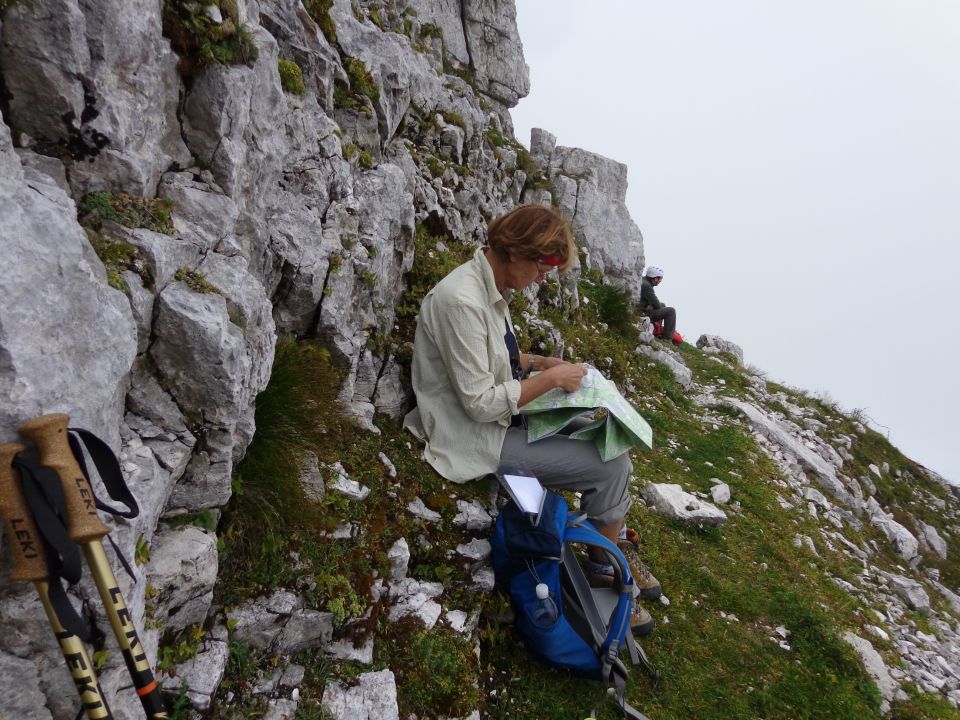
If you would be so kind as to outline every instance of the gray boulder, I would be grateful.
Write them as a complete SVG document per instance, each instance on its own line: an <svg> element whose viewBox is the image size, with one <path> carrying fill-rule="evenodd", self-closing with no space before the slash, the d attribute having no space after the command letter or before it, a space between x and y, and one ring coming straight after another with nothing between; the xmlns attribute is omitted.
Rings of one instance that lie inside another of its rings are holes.
<svg viewBox="0 0 960 720"><path fill-rule="evenodd" d="M464 31L463 14L463 3L459 0L411 0L410 5L417 11L417 17L421 24L431 24L439 27L443 35L443 49L451 59L463 66L469 66L471 60Z"/></svg>
<svg viewBox="0 0 960 720"><path fill-rule="evenodd" d="M920 520L917 520L917 525L920 531L919 538L925 544L928 549L936 554L942 559L946 560L948 551L947 543L940 535L936 528Z"/></svg>
<svg viewBox="0 0 960 720"><path fill-rule="evenodd" d="M530 86L529 69L523 57L522 46L516 23L516 9L514 0L468 0L461 4L463 23L472 68L476 69L477 79L483 92L511 107L528 94Z"/></svg>
<svg viewBox="0 0 960 720"><path fill-rule="evenodd" d="M399 720L399 711L397 703L397 693L394 675L389 669L380 671L361 674L356 685L350 686L338 681L329 681L323 695L323 707L334 720Z"/></svg>
<svg viewBox="0 0 960 720"><path fill-rule="evenodd" d="M212 639L205 640L197 656L176 667L174 682L186 687L186 694L192 706L199 711L209 711L214 696L224 676L229 655L229 646L225 640Z"/></svg>
<svg viewBox="0 0 960 720"><path fill-rule="evenodd" d="M882 712L888 712L892 701L896 699L899 685L892 677L882 658L869 641L850 632L845 632L842 637L845 641L852 646L860 657L866 671L875 681L883 699Z"/></svg>
<svg viewBox="0 0 960 720"><path fill-rule="evenodd" d="M636 349L637 354L648 357L661 364L666 365L673 375L677 383L686 390L693 386L693 373L686 365L678 354L666 350L651 340L651 344L639 344Z"/></svg>
<svg viewBox="0 0 960 720"><path fill-rule="evenodd" d="M726 353L734 356L739 364L743 365L743 351L738 345L732 342L715 335L703 334L696 341L696 346L707 353Z"/></svg>
<svg viewBox="0 0 960 720"><path fill-rule="evenodd" d="M871 497L867 502L865 508L870 518L870 524L882 532L887 538L897 553L906 560L911 561L919 555L919 541L908 529L894 519L893 515L884 511L879 505L875 499Z"/></svg>
<svg viewBox="0 0 960 720"><path fill-rule="evenodd" d="M909 607L920 612L926 613L930 611L930 600L928 595L920 583L912 579L897 575L889 574L888 577L890 587L896 595L906 602Z"/></svg>
<svg viewBox="0 0 960 720"><path fill-rule="evenodd" d="M154 535L150 550L150 562L145 571L153 588L154 618L164 621L164 630L176 632L190 625L203 623L211 605L218 569L218 558L216 536L192 525L185 525L179 528L164 530Z"/></svg>
<svg viewBox="0 0 960 720"><path fill-rule="evenodd" d="M155 325L157 338L151 349L151 356L179 406L187 415L210 423L233 424L241 411L246 411L248 396L245 386L252 369L242 329L231 320L226 300L221 293L213 292L196 293L185 282L176 281L165 288L158 298L158 311Z"/></svg>
<svg viewBox="0 0 960 720"><path fill-rule="evenodd" d="M239 639L258 649L284 655L304 649L323 646L331 641L333 630L333 615L305 607L300 599L290 591L278 590L271 596L250 601L228 613L228 618L234 622L233 633Z"/></svg>
<svg viewBox="0 0 960 720"><path fill-rule="evenodd" d="M646 502L658 512L689 525L702 525L716 527L722 526L727 521L727 516L723 511L683 490L680 485L650 483L641 490L641 495Z"/></svg>
<svg viewBox="0 0 960 720"><path fill-rule="evenodd" d="M253 28L252 33L258 52L258 59L253 67L208 65L196 77L183 103L182 116L183 134L192 152L204 166L209 167L217 183L227 195L249 210L255 210L263 201L265 192L273 193L280 176L281 161L286 151L285 137L276 132L277 119L285 116L287 108L277 71L277 47L274 38L260 28Z"/></svg>

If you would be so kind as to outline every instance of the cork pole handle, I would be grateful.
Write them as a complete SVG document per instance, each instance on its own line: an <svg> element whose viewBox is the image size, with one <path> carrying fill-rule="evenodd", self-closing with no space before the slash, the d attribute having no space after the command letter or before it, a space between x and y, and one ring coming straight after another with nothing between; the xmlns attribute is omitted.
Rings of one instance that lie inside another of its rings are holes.
<svg viewBox="0 0 960 720"><path fill-rule="evenodd" d="M13 565L10 576L12 581L37 581L46 580L48 575L45 556L42 542L24 496L18 472L11 467L14 456L25 448L20 443L2 443L0 447L0 514L4 521L8 541L13 553Z"/></svg>
<svg viewBox="0 0 960 720"><path fill-rule="evenodd" d="M59 474L67 506L68 532L75 542L82 543L101 538L109 533L109 529L101 522L97 514L95 498L90 484L77 463L70 448L67 429L69 418L66 414L49 414L27 422L19 428L20 434L32 441L39 451L42 464L51 468Z"/></svg>

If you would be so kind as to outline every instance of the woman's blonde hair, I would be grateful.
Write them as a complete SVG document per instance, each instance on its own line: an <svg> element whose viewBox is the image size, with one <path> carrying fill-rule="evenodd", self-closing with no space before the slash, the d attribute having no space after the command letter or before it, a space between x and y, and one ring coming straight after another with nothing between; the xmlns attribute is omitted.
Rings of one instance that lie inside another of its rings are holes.
<svg viewBox="0 0 960 720"><path fill-rule="evenodd" d="M535 204L529 204L517 208L491 222L488 229L488 246L506 260L510 252L530 260L536 260L544 256L554 256L562 259L559 268L562 272L568 270L576 263L577 252L569 226L556 208Z"/></svg>

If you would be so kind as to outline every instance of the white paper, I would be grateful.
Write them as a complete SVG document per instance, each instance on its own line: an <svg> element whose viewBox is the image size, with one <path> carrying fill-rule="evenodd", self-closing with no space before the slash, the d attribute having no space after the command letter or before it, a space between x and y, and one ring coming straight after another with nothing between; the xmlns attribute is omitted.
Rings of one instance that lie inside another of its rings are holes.
<svg viewBox="0 0 960 720"><path fill-rule="evenodd" d="M546 491L535 477L512 475L507 474L502 476L503 481L509 493L522 511L533 514L539 514Z"/></svg>

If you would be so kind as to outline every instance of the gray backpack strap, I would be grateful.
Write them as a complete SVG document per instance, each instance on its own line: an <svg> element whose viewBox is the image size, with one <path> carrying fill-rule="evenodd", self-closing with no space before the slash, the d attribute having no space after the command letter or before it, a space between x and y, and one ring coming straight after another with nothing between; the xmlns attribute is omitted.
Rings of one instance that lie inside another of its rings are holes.
<svg viewBox="0 0 960 720"><path fill-rule="evenodd" d="M562 555L561 560L573 587L586 621L590 628L595 647L601 647L606 637L606 623L601 616L594 597L582 568L571 546L565 543L562 548Z"/></svg>
<svg viewBox="0 0 960 720"><path fill-rule="evenodd" d="M658 685L661 678L661 674L658 668L651 663L643 648L638 645L631 632L627 637L627 645L629 649L632 664L635 666L640 665L650 675L654 682L654 688Z"/></svg>
<svg viewBox="0 0 960 720"><path fill-rule="evenodd" d="M631 720L649 720L649 718L631 705L625 699L625 695L627 675L627 671L624 665L618 659L612 670L608 693L611 701L622 713L627 718Z"/></svg>

